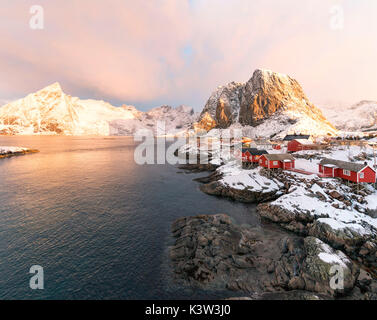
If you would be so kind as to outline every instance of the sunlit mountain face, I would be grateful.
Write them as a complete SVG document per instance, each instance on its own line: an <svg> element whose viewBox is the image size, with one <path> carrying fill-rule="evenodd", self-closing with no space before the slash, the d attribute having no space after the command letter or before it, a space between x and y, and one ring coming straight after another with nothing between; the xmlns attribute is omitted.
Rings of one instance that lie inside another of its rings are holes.
<svg viewBox="0 0 377 320"><path fill-rule="evenodd" d="M0 134L50 134L79 136L80 135L98 135L102 136L115 135L131 135L139 129L146 129L154 130L158 120L165 122L167 132L173 134L181 131L189 127L197 117L192 108L184 106L173 108L169 106L164 106L145 112L138 111L135 107L124 105L120 107L115 107L105 101L91 100L82 100L64 93L59 83L55 83L35 93L30 94L24 98L7 104L0 109Z"/></svg>

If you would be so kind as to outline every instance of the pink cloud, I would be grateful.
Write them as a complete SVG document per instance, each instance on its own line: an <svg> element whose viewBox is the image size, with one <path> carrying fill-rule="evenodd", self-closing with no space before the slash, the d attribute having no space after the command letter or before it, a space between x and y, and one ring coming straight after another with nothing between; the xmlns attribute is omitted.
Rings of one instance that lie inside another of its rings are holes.
<svg viewBox="0 0 377 320"><path fill-rule="evenodd" d="M29 0L10 1L6 0L0 11L0 36L0 77L7 80L0 83L0 97L8 98L25 95L58 80L68 94L79 95L94 94L96 98L143 104L174 103L193 104L200 109L209 95L217 86L230 81L247 81L255 68L262 67L289 74L299 80L310 98L318 104L340 101L351 103L361 99L377 99L377 64L375 60L377 44L374 39L377 28L373 13L377 11L377 4L372 0L365 0L362 5L351 1L343 1L345 16L344 29L335 31L329 28L330 15L329 10L335 2L288 0L284 1L236 0L181 0L130 1L120 0L100 1L94 0L38 1L45 8L45 29L37 31L29 28L29 7L35 3ZM187 45L192 49L192 58L188 61L181 52Z"/></svg>

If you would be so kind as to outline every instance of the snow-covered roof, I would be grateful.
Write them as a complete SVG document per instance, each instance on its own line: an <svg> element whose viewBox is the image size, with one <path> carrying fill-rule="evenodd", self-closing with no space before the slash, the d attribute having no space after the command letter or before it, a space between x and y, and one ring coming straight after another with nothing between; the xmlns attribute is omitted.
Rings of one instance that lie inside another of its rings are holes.
<svg viewBox="0 0 377 320"><path fill-rule="evenodd" d="M303 145L313 145L313 142L307 139L303 139L302 138L298 139L293 139Z"/></svg>
<svg viewBox="0 0 377 320"><path fill-rule="evenodd" d="M368 166L367 164L361 163L357 163L349 162L338 160L325 158L320 161L320 164L325 166L328 167L331 165L335 166L339 168L355 172L358 172Z"/></svg>
<svg viewBox="0 0 377 320"><path fill-rule="evenodd" d="M296 159L290 154L264 154L266 155L262 155L268 160L273 161L285 161L285 160L289 161L293 161Z"/></svg>
<svg viewBox="0 0 377 320"><path fill-rule="evenodd" d="M332 164L324 164L324 166L331 168L336 168L339 166Z"/></svg>

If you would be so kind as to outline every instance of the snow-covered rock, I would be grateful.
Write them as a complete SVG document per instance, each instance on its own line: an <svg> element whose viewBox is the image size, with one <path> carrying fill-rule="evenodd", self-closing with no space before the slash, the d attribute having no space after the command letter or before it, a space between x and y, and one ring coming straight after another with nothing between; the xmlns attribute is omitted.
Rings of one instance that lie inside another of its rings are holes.
<svg viewBox="0 0 377 320"><path fill-rule="evenodd" d="M211 129L215 126L221 128L225 128L229 127L233 123L238 122L242 93L245 84L241 83L232 82L226 85L218 87L212 94L208 100L200 116L200 120L197 126L203 128L207 130Z"/></svg>
<svg viewBox="0 0 377 320"><path fill-rule="evenodd" d="M283 135L296 132L304 133L308 133L312 135L333 135L338 132L326 119L320 110L313 105L308 99L297 81L286 75L277 73L267 70L263 70L257 69L249 81L245 84L233 82L223 87L219 87L209 98L201 114L198 122L194 127L209 130L213 128L226 128L239 123L244 126L248 126L254 135L265 136Z"/></svg>
<svg viewBox="0 0 377 320"><path fill-rule="evenodd" d="M0 134L49 134L72 135L127 135L132 134L139 129L150 129L155 131L156 121L165 121L167 133L175 134L190 127L197 117L191 107L181 106L175 109L168 106L159 107L147 112L142 112L131 106L115 107L104 101L90 100L82 100L76 97L72 97L64 93L57 82L35 93L30 94L24 98L7 104L0 109Z"/></svg>
<svg viewBox="0 0 377 320"><path fill-rule="evenodd" d="M35 153L39 151L37 150L26 148L21 147L5 146L0 146L0 159L2 158L11 157L17 155L21 155L29 153Z"/></svg>

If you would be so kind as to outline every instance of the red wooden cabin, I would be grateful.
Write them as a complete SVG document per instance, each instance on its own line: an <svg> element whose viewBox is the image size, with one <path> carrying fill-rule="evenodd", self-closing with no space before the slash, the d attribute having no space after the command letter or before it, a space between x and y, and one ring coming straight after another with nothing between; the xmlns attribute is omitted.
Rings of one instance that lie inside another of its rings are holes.
<svg viewBox="0 0 377 320"><path fill-rule="evenodd" d="M323 159L319 164L319 172L329 177L338 177L350 181L357 183L376 183L376 171L365 163L363 164L330 159Z"/></svg>
<svg viewBox="0 0 377 320"><path fill-rule="evenodd" d="M318 147L318 146L307 139L297 139L289 141L287 147L288 147L287 151L290 152L295 152L303 150L310 150L317 149Z"/></svg>
<svg viewBox="0 0 377 320"><path fill-rule="evenodd" d="M258 163L260 156L264 154L268 154L269 153L265 150L261 150L254 148L242 148L242 162L251 163Z"/></svg>
<svg viewBox="0 0 377 320"><path fill-rule="evenodd" d="M290 154L263 154L259 159L259 165L266 168L271 169L281 168L282 169L293 169L295 166L295 158Z"/></svg>

